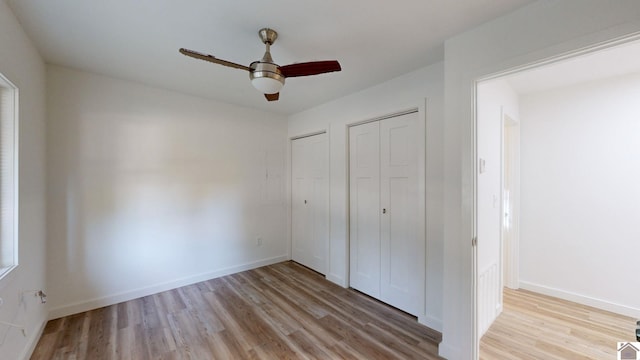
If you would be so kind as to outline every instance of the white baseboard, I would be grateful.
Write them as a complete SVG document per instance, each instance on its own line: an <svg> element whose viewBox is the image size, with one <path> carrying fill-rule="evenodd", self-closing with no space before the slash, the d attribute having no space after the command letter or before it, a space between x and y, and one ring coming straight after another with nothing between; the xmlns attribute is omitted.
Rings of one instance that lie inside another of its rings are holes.
<svg viewBox="0 0 640 360"><path fill-rule="evenodd" d="M640 319L640 308L635 308L583 295L571 292L549 287L525 281L520 281L520 287L523 289L558 298L597 308L638 319Z"/></svg>
<svg viewBox="0 0 640 360"><path fill-rule="evenodd" d="M450 345L443 340L444 341L439 344L438 350L439 356L440 356L446 359L462 359L461 352L459 348L455 346Z"/></svg>
<svg viewBox="0 0 640 360"><path fill-rule="evenodd" d="M427 314L424 315L417 318L419 323L439 332L442 332L442 320L431 315Z"/></svg>
<svg viewBox="0 0 640 360"><path fill-rule="evenodd" d="M328 274L325 276L326 280L327 280L344 288L348 287L347 283L344 278L341 277L333 274Z"/></svg>
<svg viewBox="0 0 640 360"><path fill-rule="evenodd" d="M32 333L29 337L21 355L19 359L27 360L30 359L43 332L47 322L46 320L42 321L37 330Z"/></svg>
<svg viewBox="0 0 640 360"><path fill-rule="evenodd" d="M111 295L65 305L49 310L49 316L50 320L107 306L177 288L212 279L268 265L289 260L288 254L276 257L270 258L214 271L195 275L171 281L133 290Z"/></svg>

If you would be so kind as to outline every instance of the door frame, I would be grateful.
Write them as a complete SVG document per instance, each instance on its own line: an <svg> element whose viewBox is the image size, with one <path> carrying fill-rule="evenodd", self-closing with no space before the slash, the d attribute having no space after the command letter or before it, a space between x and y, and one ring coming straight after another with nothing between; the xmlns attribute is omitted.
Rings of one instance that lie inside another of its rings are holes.
<svg viewBox="0 0 640 360"><path fill-rule="evenodd" d="M478 315L478 278L479 274L478 263L477 239L478 203L478 172L477 166L479 162L478 149L478 99L477 95L479 83L500 78L552 64L577 57L586 55L631 42L640 40L640 31L615 37L611 37L600 42L593 43L584 47L567 51L553 56L528 63L514 66L510 68L476 77L472 81L472 121L469 129L472 135L471 142L462 142L464 150L471 150L465 155L471 155L472 166L466 169L472 171L472 187L471 227L472 233L471 264L472 330L471 336L473 341L472 358L478 360L480 353L480 343Z"/></svg>

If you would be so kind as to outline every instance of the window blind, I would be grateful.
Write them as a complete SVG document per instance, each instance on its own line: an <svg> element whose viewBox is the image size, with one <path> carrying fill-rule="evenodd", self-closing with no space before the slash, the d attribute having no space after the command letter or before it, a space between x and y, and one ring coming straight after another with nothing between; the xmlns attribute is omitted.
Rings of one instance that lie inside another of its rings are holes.
<svg viewBox="0 0 640 360"><path fill-rule="evenodd" d="M0 269L4 269L17 264L17 247L15 235L15 223L17 218L16 213L17 209L16 204L16 159L15 142L16 118L16 92L13 86L0 77Z"/></svg>

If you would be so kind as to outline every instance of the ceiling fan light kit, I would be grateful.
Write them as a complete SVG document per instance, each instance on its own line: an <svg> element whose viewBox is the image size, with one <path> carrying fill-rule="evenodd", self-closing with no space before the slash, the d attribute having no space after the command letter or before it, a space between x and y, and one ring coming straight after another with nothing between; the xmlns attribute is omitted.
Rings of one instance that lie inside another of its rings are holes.
<svg viewBox="0 0 640 360"><path fill-rule="evenodd" d="M284 85L285 79L278 71L265 70L265 64L257 64L256 69L250 73L250 77L252 85L258 90L264 94L272 94L279 93ZM276 70L278 70L276 66L272 65ZM261 68L264 70L257 70ZM253 63L251 67L253 68Z"/></svg>
<svg viewBox="0 0 640 360"><path fill-rule="evenodd" d="M258 90L263 93L268 101L275 101L279 99L279 93L285 83L285 78L290 77L308 76L337 71L341 71L341 67L338 61L334 60L299 63L283 66L282 67L273 62L270 52L270 46L274 43L278 36L275 30L267 28L263 28L258 33L262 41L266 47L265 53L261 60L252 62L249 67L231 62L219 59L213 56L182 48L178 51L184 55L206 61L234 68L248 71L252 85Z"/></svg>

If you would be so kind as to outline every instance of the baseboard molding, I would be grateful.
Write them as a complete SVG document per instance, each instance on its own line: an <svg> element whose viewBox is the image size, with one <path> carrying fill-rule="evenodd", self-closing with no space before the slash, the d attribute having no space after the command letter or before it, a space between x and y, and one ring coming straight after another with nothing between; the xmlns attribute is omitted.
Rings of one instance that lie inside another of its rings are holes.
<svg viewBox="0 0 640 360"><path fill-rule="evenodd" d="M280 256L261 260L253 262L187 277L133 290L111 295L70 304L51 309L49 312L49 319L55 319L66 316L87 311L94 309L119 303L177 288L220 277L285 261L289 259L288 254Z"/></svg>
<svg viewBox="0 0 640 360"><path fill-rule="evenodd" d="M29 337L21 355L19 359L27 360L30 359L45 328L47 322L46 320L41 322L37 330L32 333Z"/></svg>
<svg viewBox="0 0 640 360"><path fill-rule="evenodd" d="M325 276L326 280L327 280L344 288L348 287L347 283L344 278L331 274L329 274Z"/></svg>
<svg viewBox="0 0 640 360"><path fill-rule="evenodd" d="M438 348L439 357L440 356L446 359L462 359L461 352L459 348L455 346L450 345L443 340L440 344Z"/></svg>
<svg viewBox="0 0 640 360"><path fill-rule="evenodd" d="M428 327L432 329L442 333L442 320L433 316L426 314L423 316L418 317L418 321L419 323Z"/></svg>
<svg viewBox="0 0 640 360"><path fill-rule="evenodd" d="M520 281L520 288L527 290L554 297L593 307L638 319L640 318L640 308L635 308L599 299L594 298L571 292L553 288L525 281Z"/></svg>

